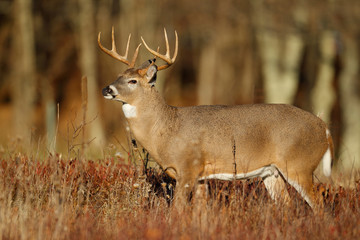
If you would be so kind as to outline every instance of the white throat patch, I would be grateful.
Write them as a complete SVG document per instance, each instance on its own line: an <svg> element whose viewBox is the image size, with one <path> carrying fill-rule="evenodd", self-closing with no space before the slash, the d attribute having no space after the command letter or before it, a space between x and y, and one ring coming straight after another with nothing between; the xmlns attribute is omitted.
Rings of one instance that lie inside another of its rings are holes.
<svg viewBox="0 0 360 240"><path fill-rule="evenodd" d="M122 109L126 118L136 118L137 115L136 106L132 106L132 105L125 103L127 104L123 104Z"/></svg>

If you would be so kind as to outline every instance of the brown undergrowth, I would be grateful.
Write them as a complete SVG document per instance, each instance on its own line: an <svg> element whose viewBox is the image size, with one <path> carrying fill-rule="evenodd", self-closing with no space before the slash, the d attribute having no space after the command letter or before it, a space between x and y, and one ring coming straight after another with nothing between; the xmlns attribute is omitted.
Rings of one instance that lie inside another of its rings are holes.
<svg viewBox="0 0 360 240"><path fill-rule="evenodd" d="M154 169L147 170L144 175L142 170L138 170L132 165L126 164L124 160L116 157L96 160L65 159L59 155L49 157L45 159L39 159L20 154L9 154L0 158L0 239L357 239L360 235L360 182L356 183L356 189L335 188L329 185L316 184L317 190L324 200L325 210L321 213L313 213L292 188L290 192L293 199L292 206L275 205L268 195L260 179L227 183L214 181L208 182L209 196L206 204L198 208L194 199L180 212L172 208L170 204L175 183Z"/></svg>

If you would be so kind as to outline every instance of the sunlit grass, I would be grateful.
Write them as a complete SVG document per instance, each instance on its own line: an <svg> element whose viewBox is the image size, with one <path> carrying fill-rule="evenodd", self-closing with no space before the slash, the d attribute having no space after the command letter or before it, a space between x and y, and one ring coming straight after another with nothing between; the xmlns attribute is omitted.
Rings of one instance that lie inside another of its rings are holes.
<svg viewBox="0 0 360 240"><path fill-rule="evenodd" d="M127 164L124 159L116 157L92 160L68 159L59 155L46 157L42 159L17 153L18 154L3 154L0 160L0 224L2 239L357 239L360 235L360 182L356 183L356 189L335 188L328 185L316 185L325 202L325 209L323 213L313 213L300 197L290 188L293 204L289 207L274 204L268 195L260 179L235 183L217 182L209 182L209 195L206 205L199 206L194 198L180 212L169 205L166 196L172 193L163 191L170 186L161 183L162 175L152 170L145 176L142 169Z"/></svg>

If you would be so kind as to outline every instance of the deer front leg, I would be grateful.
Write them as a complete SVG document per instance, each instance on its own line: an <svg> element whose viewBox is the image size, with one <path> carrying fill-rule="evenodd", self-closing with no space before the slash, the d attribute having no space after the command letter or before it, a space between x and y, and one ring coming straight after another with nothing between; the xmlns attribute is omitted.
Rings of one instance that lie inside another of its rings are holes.
<svg viewBox="0 0 360 240"><path fill-rule="evenodd" d="M190 194L194 189L195 184L200 176L204 169L204 161L202 158L200 144L199 146L200 141L188 141L185 139L180 142L176 142L177 146L181 149L172 154L173 161L177 163L174 167L176 170L176 189L174 201L175 201L173 206L183 208L188 202ZM195 194L193 191L193 198Z"/></svg>
<svg viewBox="0 0 360 240"><path fill-rule="evenodd" d="M175 208L182 209L186 206L189 201L190 193L193 193L192 197L195 199L194 203L197 204L197 199L204 199L206 198L201 198L203 194L203 190L202 192L204 186L198 186L198 184L196 184L198 178L203 168L201 165L193 165L189 164L187 168L183 171L181 173L179 177L178 175L176 186L176 190L175 194L174 203ZM204 184L199 184L202 185Z"/></svg>
<svg viewBox="0 0 360 240"><path fill-rule="evenodd" d="M185 208L187 205L191 190L193 188L194 184L194 180L187 179L187 178L182 177L177 179L175 194L173 202L173 206L179 214L185 210Z"/></svg>
<svg viewBox="0 0 360 240"><path fill-rule="evenodd" d="M208 194L208 187L207 183L201 183L203 184L197 183L194 190L194 199L195 204L202 202L207 203Z"/></svg>

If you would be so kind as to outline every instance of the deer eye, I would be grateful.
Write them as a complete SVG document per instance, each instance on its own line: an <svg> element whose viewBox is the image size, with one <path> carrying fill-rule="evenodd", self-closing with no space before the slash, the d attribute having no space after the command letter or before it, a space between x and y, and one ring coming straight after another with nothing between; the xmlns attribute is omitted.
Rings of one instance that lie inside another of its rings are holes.
<svg viewBox="0 0 360 240"><path fill-rule="evenodd" d="M136 84L137 82L137 80L131 80L127 82L130 84Z"/></svg>

